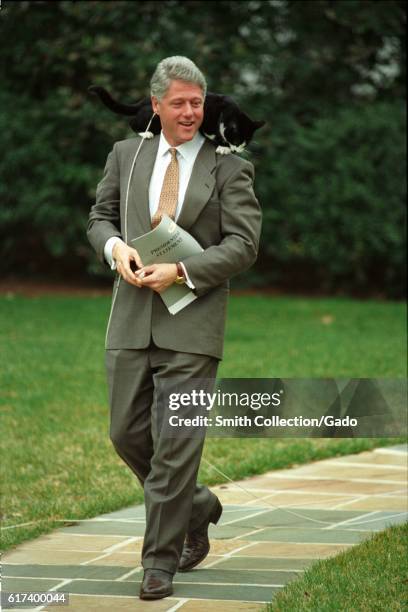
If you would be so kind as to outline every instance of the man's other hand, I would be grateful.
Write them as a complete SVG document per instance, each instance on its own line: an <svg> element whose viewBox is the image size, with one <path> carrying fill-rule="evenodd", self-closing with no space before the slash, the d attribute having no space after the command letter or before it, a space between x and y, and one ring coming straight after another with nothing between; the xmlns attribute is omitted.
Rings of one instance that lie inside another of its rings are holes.
<svg viewBox="0 0 408 612"><path fill-rule="evenodd" d="M173 263L169 264L165 263L154 264L146 266L142 269L142 273L144 273L142 280L142 285L150 288L159 293L163 291L175 281L177 277L177 265Z"/></svg>
<svg viewBox="0 0 408 612"><path fill-rule="evenodd" d="M143 265L139 255L136 249L130 247L122 241L114 244L112 252L112 257L115 258L117 270L124 280L129 283L138 287L143 287L142 283L139 277L140 269Z"/></svg>

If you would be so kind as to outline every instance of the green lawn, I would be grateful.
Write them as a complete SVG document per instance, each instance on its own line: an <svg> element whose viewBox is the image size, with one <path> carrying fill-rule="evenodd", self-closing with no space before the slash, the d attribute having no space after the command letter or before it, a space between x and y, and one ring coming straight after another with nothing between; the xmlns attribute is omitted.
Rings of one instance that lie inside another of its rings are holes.
<svg viewBox="0 0 408 612"><path fill-rule="evenodd" d="M109 439L109 415L104 364L104 336L110 305L110 297L75 297L45 296L30 299L11 295L0 297L2 365L2 433L3 527L23 525L3 531L3 549L49 531L59 525L58 520L87 518L143 500L142 491L131 472L116 454ZM230 305L224 358L219 371L219 377L405 377L405 307L401 303L367 302L342 299L312 299L233 296ZM276 468L395 443L396 439L279 439L207 439L204 457L234 479ZM222 478L203 462L199 480L211 484L221 482Z"/></svg>
<svg viewBox="0 0 408 612"><path fill-rule="evenodd" d="M266 612L308 611L313 612L364 611L380 611L397 612L407 609L407 569L408 526L406 525L394 526L374 535L359 545L330 559L319 561L306 571L301 578L286 586L284 590L277 594L272 603L267 606Z"/></svg>

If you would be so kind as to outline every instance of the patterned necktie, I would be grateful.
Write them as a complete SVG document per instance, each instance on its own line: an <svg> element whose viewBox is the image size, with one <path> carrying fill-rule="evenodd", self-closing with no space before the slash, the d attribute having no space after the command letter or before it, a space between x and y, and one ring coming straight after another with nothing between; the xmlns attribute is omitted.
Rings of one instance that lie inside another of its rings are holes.
<svg viewBox="0 0 408 612"><path fill-rule="evenodd" d="M177 152L176 148L169 148L172 158L166 170L159 201L158 208L154 214L152 220L152 227L154 228L160 221L164 213L174 220L178 201L179 179L179 166L177 158Z"/></svg>

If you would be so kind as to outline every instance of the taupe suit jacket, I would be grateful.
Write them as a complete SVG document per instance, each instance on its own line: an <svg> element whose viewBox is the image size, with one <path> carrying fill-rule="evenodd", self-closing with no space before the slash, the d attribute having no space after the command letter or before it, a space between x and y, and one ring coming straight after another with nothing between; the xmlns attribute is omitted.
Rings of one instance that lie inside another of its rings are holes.
<svg viewBox="0 0 408 612"><path fill-rule="evenodd" d="M146 348L152 339L158 347L179 351L209 355L221 359L223 352L224 331L230 278L253 264L257 255L261 225L261 210L253 189L254 167L251 163L233 154L225 156L216 154L214 144L206 138L197 156L177 223L195 237L204 249L203 253L188 257L183 262L199 297L176 315L170 314L157 293L146 287L138 288L125 282L118 273L114 282L111 312L108 324L105 349L123 348L134 349ZM131 164L142 137L137 137L115 143L107 159L103 177L97 187L95 205L91 208L87 230L88 239L95 250L99 260L105 263L104 248L106 241L113 236L124 237L125 198ZM160 135L143 143L135 164L129 190L127 233L128 241L151 230L148 196L148 188L156 157Z"/></svg>

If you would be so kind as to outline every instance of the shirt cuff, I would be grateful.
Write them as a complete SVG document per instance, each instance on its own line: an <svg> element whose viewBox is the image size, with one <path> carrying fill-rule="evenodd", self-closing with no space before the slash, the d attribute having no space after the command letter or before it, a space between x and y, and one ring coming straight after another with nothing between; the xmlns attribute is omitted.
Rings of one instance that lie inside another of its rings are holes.
<svg viewBox="0 0 408 612"><path fill-rule="evenodd" d="M118 236L114 236L110 238L109 238L105 244L104 249L104 256L106 260L110 266L112 270L116 270L116 262L113 258L112 252L114 245L118 242L123 242Z"/></svg>
<svg viewBox="0 0 408 612"><path fill-rule="evenodd" d="M186 281L187 286L192 289L195 289L195 287L188 275L187 271L184 264L181 261L180 264L183 270Z"/></svg>

